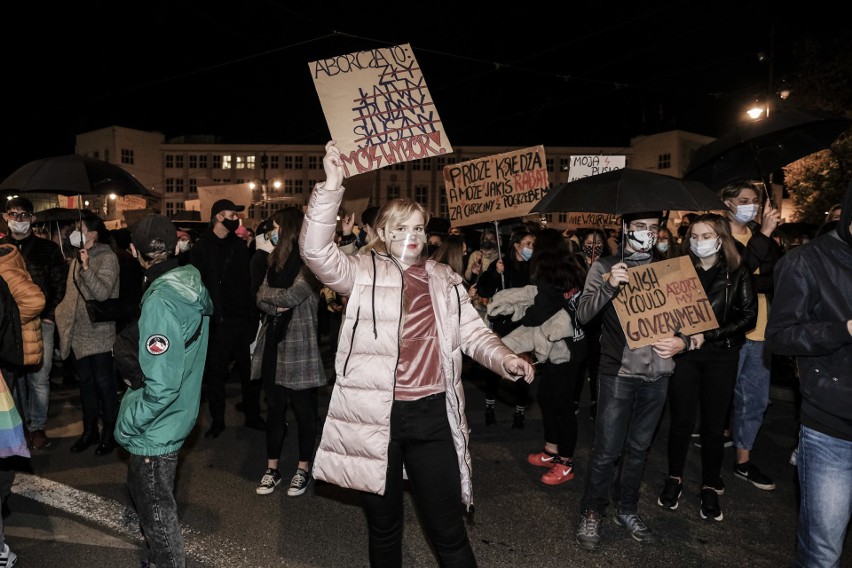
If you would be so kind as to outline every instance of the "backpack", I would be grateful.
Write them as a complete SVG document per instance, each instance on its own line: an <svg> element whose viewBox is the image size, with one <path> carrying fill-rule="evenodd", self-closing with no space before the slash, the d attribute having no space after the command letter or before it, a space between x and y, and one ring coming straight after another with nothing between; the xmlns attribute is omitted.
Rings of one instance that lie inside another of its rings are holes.
<svg viewBox="0 0 852 568"><path fill-rule="evenodd" d="M135 319L117 334L113 348L113 356L117 369L123 380L130 388L135 390L140 388L144 385L145 377L140 365L138 356L139 352L139 334L138 319ZM203 315L194 333L184 344L185 349L197 340L201 333L203 320Z"/></svg>

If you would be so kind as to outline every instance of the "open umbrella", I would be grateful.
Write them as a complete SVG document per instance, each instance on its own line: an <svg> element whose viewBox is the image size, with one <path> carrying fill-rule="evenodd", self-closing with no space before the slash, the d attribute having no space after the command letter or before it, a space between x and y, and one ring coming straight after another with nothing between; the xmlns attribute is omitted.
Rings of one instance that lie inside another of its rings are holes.
<svg viewBox="0 0 852 568"><path fill-rule="evenodd" d="M705 211L725 208L717 195L702 183L685 180L649 171L624 168L583 178L555 186L531 209L532 213L567 212L586 212L622 214L656 210L666 211L671 210Z"/></svg>
<svg viewBox="0 0 852 568"><path fill-rule="evenodd" d="M712 189L719 189L732 182L743 180L762 180L766 186L766 177L778 169L812 153L829 148L839 135L852 125L852 120L819 112L807 112L796 110L782 110L761 120L744 124L727 133L720 138L699 148L691 161L684 178L702 182Z"/></svg>
<svg viewBox="0 0 852 568"><path fill-rule="evenodd" d="M76 155L67 155L36 160L23 165L6 178L0 185L0 192L10 192L27 193L34 192L67 195L138 195L148 197L154 197L134 176L120 166L94 158Z"/></svg>
<svg viewBox="0 0 852 568"><path fill-rule="evenodd" d="M67 223L80 220L81 216L90 213L89 211L83 211L79 209L54 207L33 213L35 218L34 223L38 224L43 223Z"/></svg>

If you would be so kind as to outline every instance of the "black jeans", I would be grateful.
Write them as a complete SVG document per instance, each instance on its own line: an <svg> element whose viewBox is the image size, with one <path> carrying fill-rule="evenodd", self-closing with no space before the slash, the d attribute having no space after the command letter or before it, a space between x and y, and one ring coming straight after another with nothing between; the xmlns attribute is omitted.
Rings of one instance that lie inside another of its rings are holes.
<svg viewBox="0 0 852 568"><path fill-rule="evenodd" d="M391 415L391 437L388 450L388 469L384 496L363 492L363 503L369 530L369 554L371 567L402 567L403 503L403 464L421 518L429 538L437 553L441 567L475 567L476 563L464 523L458 460L448 422L445 393L411 401L394 401Z"/></svg>
<svg viewBox="0 0 852 568"><path fill-rule="evenodd" d="M247 419L257 417L260 413L260 405L261 381L250 381L250 358L249 347L256 330L256 323L250 326L248 319L226 320L211 325L204 379L211 416L214 423L224 424L226 397L226 383L229 376L229 366L233 360L234 371L238 376L241 384L242 400Z"/></svg>
<svg viewBox="0 0 852 568"><path fill-rule="evenodd" d="M281 452L288 428L286 417L288 399L295 414L298 430L299 461L312 462L317 432L318 403L317 388L313 388L302 390L294 390L278 385L269 385L265 387L267 399L267 428L266 437L267 459L274 460L280 459Z"/></svg>
<svg viewBox="0 0 852 568"><path fill-rule="evenodd" d="M579 375L583 359L580 360L557 364L548 361L542 364L537 373L536 377L539 381L537 394L537 400L541 409L545 442L557 445L561 457L573 457L577 439L577 417L574 412L573 397L576 384L581 379Z"/></svg>
<svg viewBox="0 0 852 568"><path fill-rule="evenodd" d="M670 425L668 444L669 476L682 477L697 412L700 417L701 452L702 462L702 484L716 488L722 487L720 473L724 456L724 430L727 426L727 417L733 395L738 370L739 348L719 349L708 346L696 351L691 351L677 359L676 370L670 380L669 391Z"/></svg>
<svg viewBox="0 0 852 568"><path fill-rule="evenodd" d="M148 544L151 553L150 562L160 568L185 568L185 550L177 513L177 507L173 492L178 461L178 452L158 456L140 456L131 454L128 469L128 487L136 509L142 531Z"/></svg>
<svg viewBox="0 0 852 568"><path fill-rule="evenodd" d="M114 373L112 352L106 352L75 359L74 365L77 372L83 415L84 425L97 428L99 415L105 424L114 426L117 419L119 404Z"/></svg>

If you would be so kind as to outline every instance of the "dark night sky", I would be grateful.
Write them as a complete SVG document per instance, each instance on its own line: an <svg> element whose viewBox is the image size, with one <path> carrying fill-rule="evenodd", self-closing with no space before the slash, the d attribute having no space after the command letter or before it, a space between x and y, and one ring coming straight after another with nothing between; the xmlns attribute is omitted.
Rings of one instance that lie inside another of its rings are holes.
<svg viewBox="0 0 852 568"><path fill-rule="evenodd" d="M15 9L24 13L9 21L1 44L4 56L3 154L0 180L29 160L74 152L74 134L114 125L163 132L167 138L188 134L215 134L228 143L323 143L330 137L308 69L308 61L366 49L408 43L412 46L452 145L496 145L517 148L535 145L628 145L632 136L681 129L717 137L733 126L746 103L768 88L770 65L758 59L758 52L770 53L770 30L774 28L773 76L776 85L792 72L792 47L797 39L813 33L831 33L839 16L811 1L808 12L775 14L780 4L761 1L586 3L517 2L506 8L497 3L356 3L337 6L317 2L247 1L228 4L159 0L143 3L100 2L67 4L55 9L37 3Z"/></svg>

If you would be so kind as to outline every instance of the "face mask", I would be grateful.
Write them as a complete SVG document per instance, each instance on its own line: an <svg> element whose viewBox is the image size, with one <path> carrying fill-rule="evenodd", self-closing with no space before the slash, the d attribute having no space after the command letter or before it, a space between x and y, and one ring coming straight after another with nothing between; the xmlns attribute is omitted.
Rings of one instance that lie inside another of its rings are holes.
<svg viewBox="0 0 852 568"><path fill-rule="evenodd" d="M733 216L735 220L741 223L747 223L753 220L758 212L758 207L755 203L750 205L739 205L736 207L736 211Z"/></svg>
<svg viewBox="0 0 852 568"><path fill-rule="evenodd" d="M179 248L180 252L187 252L190 248L191 243L189 241L181 240L179 242Z"/></svg>
<svg viewBox="0 0 852 568"><path fill-rule="evenodd" d="M8 226L11 232L18 234L26 234L30 231L31 223L27 221L9 221Z"/></svg>
<svg viewBox="0 0 852 568"><path fill-rule="evenodd" d="M405 265L411 265L419 258L422 252L425 247L427 238L425 232L415 233L399 231L390 231L385 234L388 236L387 247L390 253Z"/></svg>
<svg viewBox="0 0 852 568"><path fill-rule="evenodd" d="M641 231L627 231L627 238L632 249L637 252L648 252L653 248L656 242L657 235L656 231L643 230Z"/></svg>
<svg viewBox="0 0 852 568"><path fill-rule="evenodd" d="M603 251L603 244L599 245L583 245L583 250L584 254L588 257L597 259L602 255Z"/></svg>
<svg viewBox="0 0 852 568"><path fill-rule="evenodd" d="M235 232L239 228L240 224L239 219L224 219L222 222L223 226L231 233Z"/></svg>
<svg viewBox="0 0 852 568"><path fill-rule="evenodd" d="M690 239L690 249L698 258L706 258L716 253L721 248L721 239L718 238L713 240L707 240L699 241L694 239Z"/></svg>
<svg viewBox="0 0 852 568"><path fill-rule="evenodd" d="M427 255L431 257L432 256L437 252L440 247L439 246L439 245L434 244L431 244L427 245Z"/></svg>
<svg viewBox="0 0 852 568"><path fill-rule="evenodd" d="M85 240L82 233L78 230L74 230L69 236L69 241L71 246L77 248L83 248L84 244L85 244Z"/></svg>
<svg viewBox="0 0 852 568"><path fill-rule="evenodd" d="M273 246L277 246L277 245L279 241L279 236L277 231L273 231L275 232L272 232L269 239Z"/></svg>
<svg viewBox="0 0 852 568"><path fill-rule="evenodd" d="M532 248L525 247L520 251L520 255L525 261L529 261L532 256L533 252Z"/></svg>
<svg viewBox="0 0 852 568"><path fill-rule="evenodd" d="M668 241L664 241L662 242L658 242L656 245L657 250L662 253L666 253L669 248L669 243Z"/></svg>

